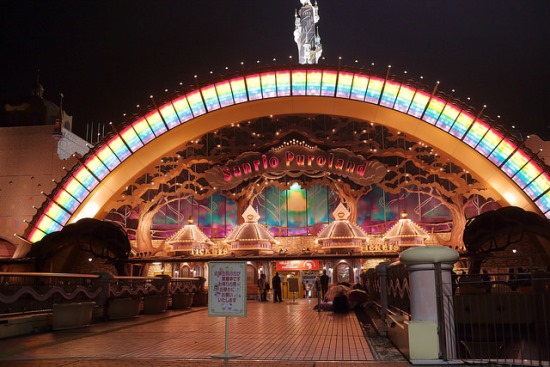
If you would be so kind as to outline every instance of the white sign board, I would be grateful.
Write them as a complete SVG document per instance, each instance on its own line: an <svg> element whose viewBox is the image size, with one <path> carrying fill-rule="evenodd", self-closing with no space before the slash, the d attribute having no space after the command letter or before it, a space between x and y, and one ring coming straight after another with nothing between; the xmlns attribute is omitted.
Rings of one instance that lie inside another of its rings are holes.
<svg viewBox="0 0 550 367"><path fill-rule="evenodd" d="M225 262L209 262L208 310L208 316L225 316L246 317L246 262L231 261Z"/></svg>

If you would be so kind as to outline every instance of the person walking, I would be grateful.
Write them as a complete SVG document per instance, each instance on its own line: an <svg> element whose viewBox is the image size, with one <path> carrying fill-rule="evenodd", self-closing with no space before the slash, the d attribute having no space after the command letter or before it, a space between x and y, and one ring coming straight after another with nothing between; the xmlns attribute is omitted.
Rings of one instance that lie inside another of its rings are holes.
<svg viewBox="0 0 550 367"><path fill-rule="evenodd" d="M274 303L278 302L282 302L281 280L277 271L272 279L273 297L273 301Z"/></svg>
<svg viewBox="0 0 550 367"><path fill-rule="evenodd" d="M259 278L258 281L258 287L260 295L260 302L265 302L267 301L267 297L268 283L266 279L266 275L263 273L261 273Z"/></svg>
<svg viewBox="0 0 550 367"><path fill-rule="evenodd" d="M320 276L321 294L321 298L324 302L326 294L328 290L329 278L327 274L326 275L326 270L323 270L323 274Z"/></svg>

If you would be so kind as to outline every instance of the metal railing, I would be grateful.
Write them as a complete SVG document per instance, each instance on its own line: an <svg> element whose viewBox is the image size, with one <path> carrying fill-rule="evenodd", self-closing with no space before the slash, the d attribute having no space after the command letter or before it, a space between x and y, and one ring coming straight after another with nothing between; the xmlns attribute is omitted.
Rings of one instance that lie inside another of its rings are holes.
<svg viewBox="0 0 550 367"><path fill-rule="evenodd" d="M490 278L479 275L461 275L457 281L453 298L454 310L455 334L457 346L457 355L459 359L518 365L548 366L550 361L550 273L546 272L524 273L520 276L505 280L504 274L492 274Z"/></svg>
<svg viewBox="0 0 550 367"><path fill-rule="evenodd" d="M84 301L95 301L102 291L99 281L100 275L70 274L48 273L14 273L0 273L0 315L19 313L25 313L49 311L53 308L53 304Z"/></svg>
<svg viewBox="0 0 550 367"><path fill-rule="evenodd" d="M441 290L437 293L438 303L438 330L440 337L440 358L444 360L462 359L467 363L477 363L536 366L550 366L550 273L539 271L513 273L511 277L508 272L488 274L462 275L452 278L452 284L445 284L437 273L435 285ZM403 265L396 263L388 266L386 272L368 271L366 282L372 302L382 304L385 297L387 301L387 314L380 315L395 320L410 319L410 295L408 271ZM452 287L452 294L442 291L443 286ZM435 272L442 272L436 265Z"/></svg>
<svg viewBox="0 0 550 367"><path fill-rule="evenodd" d="M176 278L172 279L168 276L154 277L142 277L114 276L105 273L99 274L34 273L30 272L0 272L0 317L12 314L21 314L43 312L50 312L55 304L90 301L95 302L97 306L102 307L106 305L109 299L125 297L139 298L151 294L163 294L171 296L176 293L188 292L193 293L199 291L204 280L199 278Z"/></svg>
<svg viewBox="0 0 550 367"><path fill-rule="evenodd" d="M387 268L387 278L388 300L388 309L391 311L400 313L410 315L410 299L409 274L405 265L399 263L397 264L393 264Z"/></svg>

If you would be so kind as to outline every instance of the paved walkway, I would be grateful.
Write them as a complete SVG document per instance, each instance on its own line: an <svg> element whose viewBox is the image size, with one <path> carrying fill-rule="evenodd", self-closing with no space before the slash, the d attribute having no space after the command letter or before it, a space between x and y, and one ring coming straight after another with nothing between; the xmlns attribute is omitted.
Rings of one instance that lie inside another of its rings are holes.
<svg viewBox="0 0 550 367"><path fill-rule="evenodd" d="M0 366L58 367L151 366L229 366L320 367L327 366L350 367L379 365L388 366L409 366L408 362L399 355L393 354L392 361L380 361L380 355L365 336L354 312L343 315L327 312L317 312L313 310L314 300L300 299L295 302L273 303L248 302L247 318L230 318L228 352L243 355L237 359L213 359L211 355L225 353L225 317L208 317L206 308L194 308L183 311L171 311L158 315L143 315L136 319L98 323L82 329L50 332L8 339L0 340Z"/></svg>

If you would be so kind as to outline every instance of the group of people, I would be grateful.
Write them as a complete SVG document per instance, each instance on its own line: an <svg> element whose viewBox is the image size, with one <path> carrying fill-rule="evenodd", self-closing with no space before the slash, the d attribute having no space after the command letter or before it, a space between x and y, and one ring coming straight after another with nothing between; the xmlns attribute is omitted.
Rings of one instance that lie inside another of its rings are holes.
<svg viewBox="0 0 550 367"><path fill-rule="evenodd" d="M273 303L282 302L282 296L281 279L277 271L272 279L271 285L273 289ZM267 294L270 289L270 285L267 279L266 274L261 273L258 281L258 287L260 295L260 302L267 302ZM320 287L321 295L321 299L325 299L326 294L328 290L329 278L324 269L322 275L316 279L316 285L319 290Z"/></svg>

